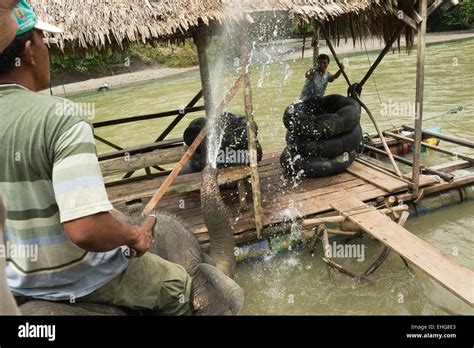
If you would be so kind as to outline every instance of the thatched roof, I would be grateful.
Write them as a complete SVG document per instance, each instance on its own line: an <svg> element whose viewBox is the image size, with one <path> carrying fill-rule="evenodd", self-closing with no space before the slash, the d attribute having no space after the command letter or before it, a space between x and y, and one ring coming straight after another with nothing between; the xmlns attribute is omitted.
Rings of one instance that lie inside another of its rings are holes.
<svg viewBox="0 0 474 348"><path fill-rule="evenodd" d="M348 31L354 36L370 33L382 35L392 23L398 21L391 11L396 8L399 1L391 0L225 0L29 0L32 6L42 20L47 21L64 29L65 33L55 36L59 41L60 47L96 48L101 49L110 44L121 45L126 42L146 41L156 39L165 41L188 36L193 29L201 25L207 25L212 22L224 23L230 21L240 21L249 13L268 11L285 11L302 21L308 22L314 19L331 22L332 31L338 35Z"/></svg>

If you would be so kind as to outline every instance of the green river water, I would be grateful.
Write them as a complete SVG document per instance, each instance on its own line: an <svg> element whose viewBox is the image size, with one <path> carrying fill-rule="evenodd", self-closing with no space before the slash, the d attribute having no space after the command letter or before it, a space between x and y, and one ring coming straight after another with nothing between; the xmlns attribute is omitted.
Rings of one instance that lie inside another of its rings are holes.
<svg viewBox="0 0 474 348"><path fill-rule="evenodd" d="M371 314L420 315L445 314L474 314L470 307L418 270L408 272L400 258L392 253L380 269L371 277L373 283L357 283L339 273L333 281L329 281L325 265L321 259L322 252L319 247L313 256L303 250L295 251L263 261L239 266L236 279L246 292L245 314L358 315ZM441 126L443 132L474 141L474 103L474 81L474 39L460 41L430 45L427 51L424 127ZM311 59L284 61L275 58L269 65L256 64L252 71L255 119L260 129L260 141L265 151L283 148L285 131L282 121L284 109L298 97L304 81L304 74L311 64ZM189 73L139 85L110 91L106 93L93 93L74 96L74 101L95 103L96 113L95 122L118 118L159 112L183 107L200 89L199 71ZM365 86L362 98L376 116L383 130L403 124L413 124L412 111L415 95L416 49L408 56L404 51L388 55ZM406 228L440 250L461 265L474 269L474 203L470 202L408 221ZM169 122L170 118L97 129L96 133L123 147L153 142ZM378 53L341 55L347 66L346 71L353 82L360 80L368 69L368 59L373 62ZM359 262L353 258L339 261L353 271L363 271L379 253L381 244L365 237L355 243L365 244L365 261ZM347 85L342 77L328 87L327 94L346 94ZM429 153L423 157L423 163L431 165L449 161L449 157ZM238 94L228 110L243 114L243 97ZM192 118L190 117L173 131L169 138L179 137ZM365 113L361 122L365 132L373 133L374 129ZM474 151L443 142L446 148L473 155ZM463 111L428 120L453 108L467 106ZM106 146L98 143L99 154L112 150ZM224 85L229 85L233 73L227 71ZM331 62L330 71L336 71L335 63Z"/></svg>

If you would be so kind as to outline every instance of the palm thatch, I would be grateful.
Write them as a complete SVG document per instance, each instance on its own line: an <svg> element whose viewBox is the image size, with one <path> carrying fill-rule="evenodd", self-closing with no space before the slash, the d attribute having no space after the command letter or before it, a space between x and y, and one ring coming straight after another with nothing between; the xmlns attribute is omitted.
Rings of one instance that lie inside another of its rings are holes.
<svg viewBox="0 0 474 348"><path fill-rule="evenodd" d="M411 3L412 0L259 0L89 0L30 0L31 5L40 18L64 29L64 33L55 36L61 49L67 47L104 49L107 45L122 45L128 42L155 40L171 41L184 38L191 35L193 29L203 25L240 21L249 13L283 11L303 22L309 22L314 19L329 23L329 28L335 37L349 33L353 38L369 34L375 34L386 38L398 20L394 14L400 3Z"/></svg>

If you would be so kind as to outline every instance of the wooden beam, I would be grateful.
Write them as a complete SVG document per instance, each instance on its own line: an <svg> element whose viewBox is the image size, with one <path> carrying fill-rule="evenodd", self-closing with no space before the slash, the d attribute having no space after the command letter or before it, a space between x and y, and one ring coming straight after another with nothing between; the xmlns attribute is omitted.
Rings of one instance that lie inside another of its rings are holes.
<svg viewBox="0 0 474 348"><path fill-rule="evenodd" d="M260 180L258 168L256 124L254 120L252 94L251 84L250 65L248 44L245 29L242 32L242 64L244 71L244 96L245 110L247 121L248 147L251 176L252 191L257 237L260 240L263 236L263 214Z"/></svg>
<svg viewBox="0 0 474 348"><path fill-rule="evenodd" d="M429 144L425 142L421 142L421 145L426 148L430 149L434 151L468 161L471 163L474 163L474 158L470 157L466 155L455 152L442 148L438 146ZM414 140L411 138L406 137L389 131L385 131L384 134L385 134L396 139L413 144Z"/></svg>
<svg viewBox="0 0 474 348"><path fill-rule="evenodd" d="M208 36L207 30L208 26L203 26L198 28L194 36L194 41L196 45L198 54L201 82L207 117L210 117L212 112L214 111L214 105L211 86L210 72L207 51Z"/></svg>
<svg viewBox="0 0 474 348"><path fill-rule="evenodd" d="M201 99L203 95L203 91L201 89L197 94L187 105L183 111L183 113L179 114L171 123L162 133L156 140L156 142L161 141L163 141L176 126L183 118L187 115L186 110L191 108L194 107L197 102Z"/></svg>
<svg viewBox="0 0 474 348"><path fill-rule="evenodd" d="M150 120L155 119L164 118L176 115L180 115L183 111L184 110L171 110L172 111L167 111L163 112L146 115L137 116L124 118L105 121L99 122L93 124L94 129L111 126L140 121ZM186 113L191 113L205 110L203 106L197 106L199 107L194 107L186 109L184 111Z"/></svg>
<svg viewBox="0 0 474 348"><path fill-rule="evenodd" d="M359 225L362 230L378 240L411 262L421 270L471 306L474 307L474 293L472 289L474 282L474 272L465 267L459 265L444 255L438 250L426 242L411 233L373 208L360 214L349 216L349 220ZM342 213L352 211L360 207L365 205L361 200L351 197L333 203L332 207Z"/></svg>
<svg viewBox="0 0 474 348"><path fill-rule="evenodd" d="M435 0L432 4L428 9L427 14L428 17L432 15L436 10L444 1L442 0Z"/></svg>
<svg viewBox="0 0 474 348"><path fill-rule="evenodd" d="M183 142L182 138L178 139L173 139L167 140L160 142L129 148L124 149L113 152L102 154L98 156L99 161L104 161L116 158L127 156L131 156L140 153L144 153L152 151L158 149L174 147L182 146Z"/></svg>
<svg viewBox="0 0 474 348"><path fill-rule="evenodd" d="M124 157L122 158L100 163L101 170L104 177L115 175L115 174L132 172L157 165L164 165L178 162L183 156L187 150L187 146L182 146L173 148L157 150L147 153Z"/></svg>
<svg viewBox="0 0 474 348"><path fill-rule="evenodd" d="M420 0L419 5L419 11L423 20L418 26L417 64L416 89L416 108L415 131L414 141L413 172L412 176L414 185L413 194L413 198L417 199L419 192L419 180L421 172L421 146L423 129L422 129L424 93L425 80L424 82L425 74L426 37L427 23L427 0Z"/></svg>
<svg viewBox="0 0 474 348"><path fill-rule="evenodd" d="M398 19L404 22L411 27L416 30L418 29L417 22L405 13L404 11L400 10L393 9L392 12Z"/></svg>

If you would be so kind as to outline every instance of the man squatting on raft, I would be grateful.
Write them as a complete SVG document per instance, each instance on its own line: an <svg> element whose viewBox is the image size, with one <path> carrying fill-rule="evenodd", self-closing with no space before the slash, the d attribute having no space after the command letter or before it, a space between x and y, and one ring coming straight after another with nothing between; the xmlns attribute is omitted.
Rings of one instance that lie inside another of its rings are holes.
<svg viewBox="0 0 474 348"><path fill-rule="evenodd" d="M151 230L119 222L109 213L113 208L107 196L97 157L92 127L86 118L74 113L58 113L57 105L69 105L70 101L35 93L48 87L50 79L49 53L44 41L43 31L57 33L60 29L38 20L35 14L24 0L22 0L13 11L18 27L14 40L10 45L7 36L2 34L2 45L9 45L0 55L0 135L2 145L0 156L0 191L8 203L5 230L5 242L17 246L33 245L38 248L37 259L9 257L6 272L9 287L16 297L35 298L54 301L83 301L121 306L136 310L150 310L167 315L190 314L191 279L183 268L148 252L151 242ZM139 257L128 261L120 246L127 246L136 250ZM3 15L8 9L5 0L1 0ZM11 14L5 17L11 24Z"/></svg>
<svg viewBox="0 0 474 348"><path fill-rule="evenodd" d="M324 96L326 90L329 82L330 84L337 79L342 74L342 70L340 70L334 75L327 71L328 66L330 62L329 56L325 54L322 54L317 57L318 66L317 68L313 68L307 71L305 75L306 79L305 84L302 90L300 97L301 101L309 98L320 97ZM345 66L341 64L343 70Z"/></svg>

